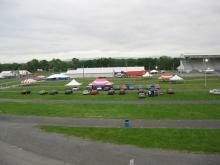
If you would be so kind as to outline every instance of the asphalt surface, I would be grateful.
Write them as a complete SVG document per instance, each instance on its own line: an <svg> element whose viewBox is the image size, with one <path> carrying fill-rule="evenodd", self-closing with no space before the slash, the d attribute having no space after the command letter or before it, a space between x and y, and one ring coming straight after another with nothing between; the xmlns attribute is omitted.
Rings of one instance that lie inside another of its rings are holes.
<svg viewBox="0 0 220 165"><path fill-rule="evenodd" d="M134 165L220 165L220 155L214 155L196 154L172 151L167 151L152 149L143 149L127 145L116 145L105 143L89 141L73 137L69 137L51 133L53 134L46 133L41 131L32 124L28 123L24 123L8 122L0 120L0 164L3 165L70 165L129 165L130 160L134 158Z"/></svg>
<svg viewBox="0 0 220 165"><path fill-rule="evenodd" d="M142 100L144 99L136 100L96 100L52 100L34 99L12 99L0 98L0 104L1 102L5 102L24 103L29 103L52 104L220 104L220 100Z"/></svg>
<svg viewBox="0 0 220 165"><path fill-rule="evenodd" d="M19 116L5 115L1 114L0 117L0 121L4 122L8 122L22 124L37 124L56 125L73 126L100 127L121 127L123 126L124 120L120 119L107 119L77 118L73 118L51 117L47 117L25 116ZM136 128L220 128L220 120L130 120L130 126Z"/></svg>

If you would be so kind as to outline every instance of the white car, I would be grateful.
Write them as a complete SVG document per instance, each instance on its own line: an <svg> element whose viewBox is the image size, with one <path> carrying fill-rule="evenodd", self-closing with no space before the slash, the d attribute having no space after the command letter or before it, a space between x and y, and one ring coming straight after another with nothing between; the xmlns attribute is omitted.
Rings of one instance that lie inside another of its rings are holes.
<svg viewBox="0 0 220 165"><path fill-rule="evenodd" d="M208 73L212 73L216 70L210 68L206 68L208 69L204 70L204 72Z"/></svg>
<svg viewBox="0 0 220 165"><path fill-rule="evenodd" d="M209 91L210 94L219 95L220 95L220 89L213 89Z"/></svg>

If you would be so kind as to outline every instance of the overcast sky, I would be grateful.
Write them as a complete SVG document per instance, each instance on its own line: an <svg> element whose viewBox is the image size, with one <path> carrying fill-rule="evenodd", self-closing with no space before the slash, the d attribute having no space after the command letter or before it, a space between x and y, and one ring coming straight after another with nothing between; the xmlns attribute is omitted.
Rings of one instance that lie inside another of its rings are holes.
<svg viewBox="0 0 220 165"><path fill-rule="evenodd" d="M179 56L182 53L220 53L220 0L0 0L0 63L11 62L24 62L36 58L40 60L56 58L64 59L81 58L108 57L143 57L165 55Z"/></svg>

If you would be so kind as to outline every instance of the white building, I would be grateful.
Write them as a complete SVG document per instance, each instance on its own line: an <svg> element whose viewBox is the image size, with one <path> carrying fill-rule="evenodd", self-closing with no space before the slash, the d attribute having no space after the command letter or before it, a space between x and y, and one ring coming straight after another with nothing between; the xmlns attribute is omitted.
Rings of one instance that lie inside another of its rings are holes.
<svg viewBox="0 0 220 165"><path fill-rule="evenodd" d="M20 70L18 71L19 75L24 76L30 75L32 73L26 70Z"/></svg>
<svg viewBox="0 0 220 165"><path fill-rule="evenodd" d="M220 71L220 54L182 54L181 57L180 62L180 66L177 68L179 72L184 72L188 73L193 72L203 72L203 71L208 69L211 70L211 69L215 71Z"/></svg>
<svg viewBox="0 0 220 165"><path fill-rule="evenodd" d="M10 77L15 77L16 75L16 71L3 71L0 73L1 75L1 77L9 78Z"/></svg>
<svg viewBox="0 0 220 165"><path fill-rule="evenodd" d="M114 77L115 72L116 73L125 72L123 73L134 72L144 72L145 70L143 66L141 67L111 67L93 68L79 68L75 70L69 70L65 73L63 74L70 76L72 78L90 77Z"/></svg>

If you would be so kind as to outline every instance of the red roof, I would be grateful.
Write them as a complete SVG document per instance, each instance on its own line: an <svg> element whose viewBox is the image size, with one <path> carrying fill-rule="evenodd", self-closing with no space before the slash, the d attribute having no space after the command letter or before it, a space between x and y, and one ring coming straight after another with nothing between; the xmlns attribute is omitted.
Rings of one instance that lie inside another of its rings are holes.
<svg viewBox="0 0 220 165"><path fill-rule="evenodd" d="M113 83L110 82L105 79L96 79L96 80L90 83L89 85L92 86L109 86L113 84Z"/></svg>

